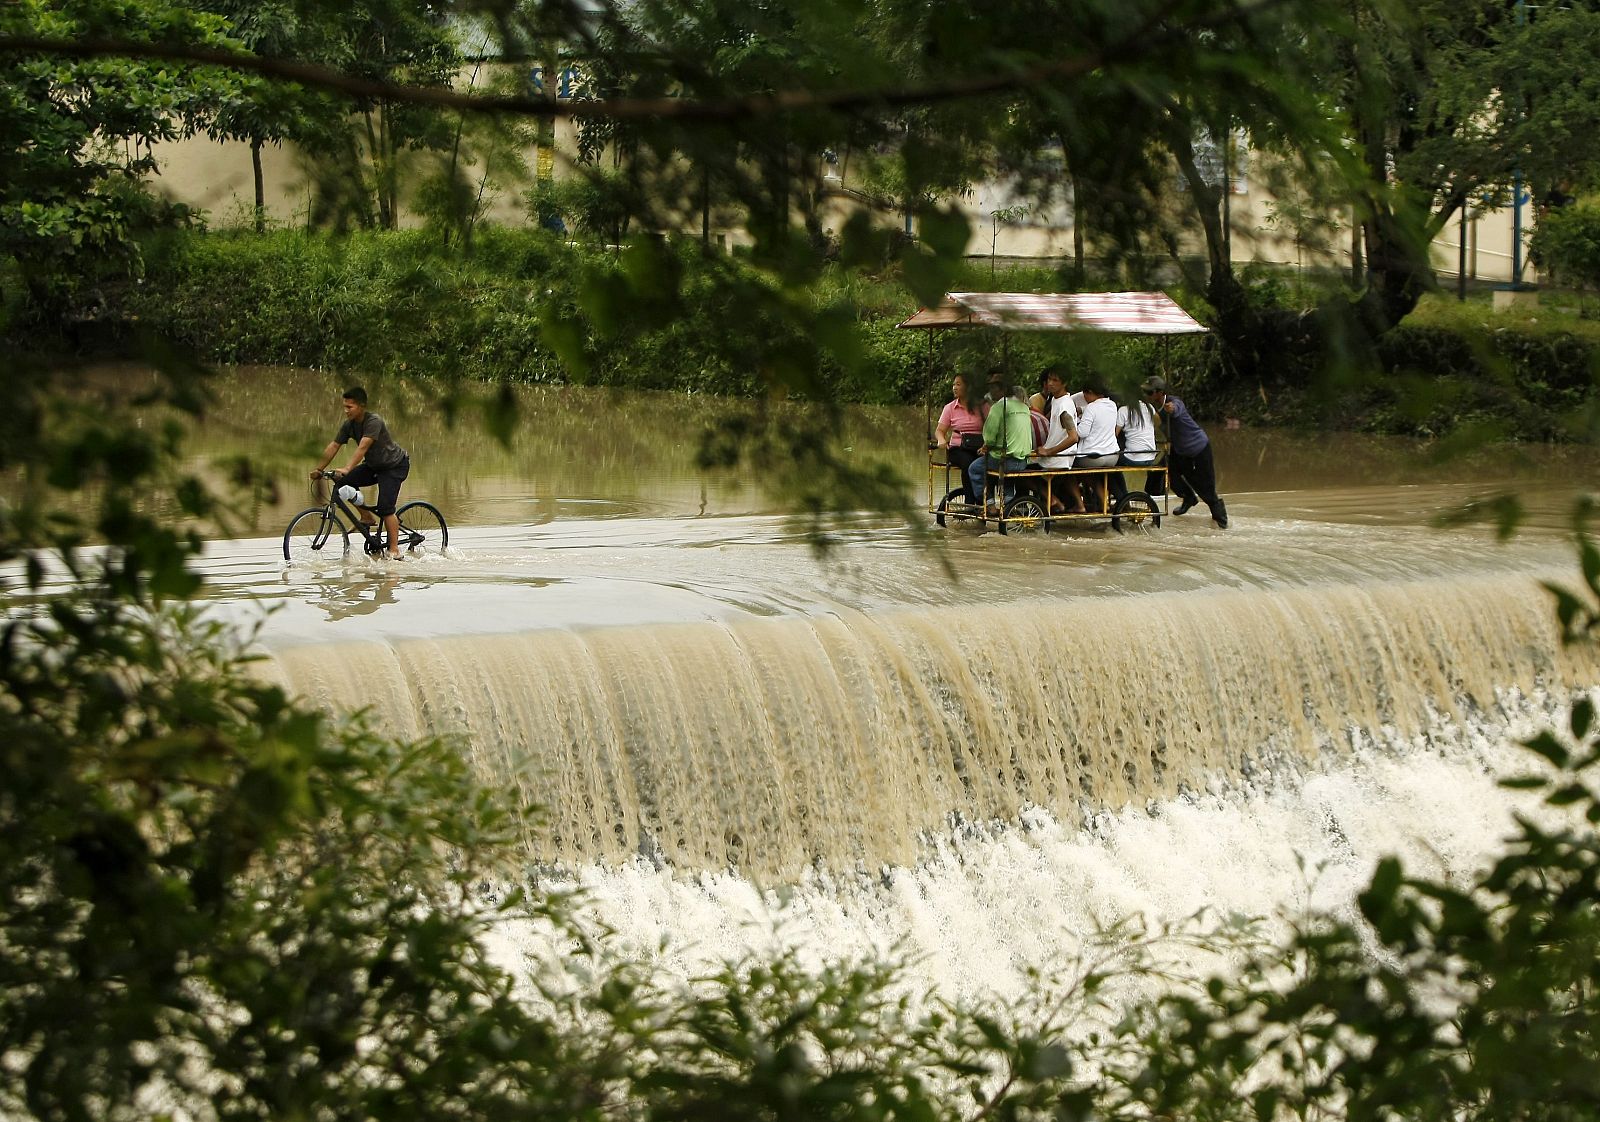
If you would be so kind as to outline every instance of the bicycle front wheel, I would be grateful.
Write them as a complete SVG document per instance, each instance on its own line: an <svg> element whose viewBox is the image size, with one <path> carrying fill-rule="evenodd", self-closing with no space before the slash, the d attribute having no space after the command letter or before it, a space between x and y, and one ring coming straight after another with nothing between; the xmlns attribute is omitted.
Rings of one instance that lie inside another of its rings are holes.
<svg viewBox="0 0 1600 1122"><path fill-rule="evenodd" d="M448 529L444 517L435 507L424 501L414 501L399 508L397 515L400 527L399 540L400 546L406 553L416 555L438 555L444 552L448 543Z"/></svg>
<svg viewBox="0 0 1600 1122"><path fill-rule="evenodd" d="M332 557L343 558L349 549L348 532L345 526L324 507L306 509L293 518L284 536L283 549L285 560L292 563L304 563Z"/></svg>

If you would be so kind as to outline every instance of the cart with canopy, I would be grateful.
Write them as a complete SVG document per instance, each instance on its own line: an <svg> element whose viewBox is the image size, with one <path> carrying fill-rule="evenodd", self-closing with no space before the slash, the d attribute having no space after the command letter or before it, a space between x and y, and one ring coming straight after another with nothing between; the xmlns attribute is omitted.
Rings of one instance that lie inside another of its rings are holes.
<svg viewBox="0 0 1600 1122"><path fill-rule="evenodd" d="M938 448L929 447L928 509L942 526L949 519L996 523L1002 533L1017 530L1049 530L1053 525L1107 519L1119 531L1129 527L1158 526L1167 509L1166 448L1160 445L1154 465L1084 468L1041 468L1031 463L1026 471L1006 472L997 466L992 475L1002 494L1012 485L1016 494L992 517L983 504L968 503L955 467ZM1205 334L1207 330L1163 292L1129 292L1057 294L952 292L936 307L922 309L899 324L899 328L933 331L951 329L990 329L1006 332L1089 332L1166 337ZM1091 484L1097 506L1083 513L1052 513L1052 500L1067 482ZM1121 477L1123 488L1113 488L1110 477Z"/></svg>

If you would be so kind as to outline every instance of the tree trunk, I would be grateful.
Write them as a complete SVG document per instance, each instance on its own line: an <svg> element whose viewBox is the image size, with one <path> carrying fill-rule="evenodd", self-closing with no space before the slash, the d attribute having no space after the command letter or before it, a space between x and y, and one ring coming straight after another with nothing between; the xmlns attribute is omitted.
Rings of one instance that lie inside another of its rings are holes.
<svg viewBox="0 0 1600 1122"><path fill-rule="evenodd" d="M368 162L372 171L372 198L378 211L378 223L381 228L387 228L384 210L383 179L381 168L380 142L377 129L374 124L372 109L366 109L363 114L367 138Z"/></svg>
<svg viewBox="0 0 1600 1122"><path fill-rule="evenodd" d="M1206 183L1195 160L1192 144L1185 140L1178 140L1172 146L1175 157L1194 203L1194 208L1203 232L1207 256L1208 276L1214 281L1218 276L1231 273L1231 262L1228 257L1221 211L1221 191Z"/></svg>
<svg viewBox="0 0 1600 1122"><path fill-rule="evenodd" d="M711 206L710 199L710 177L709 170L703 170L702 174L701 189L702 247L709 247Z"/></svg>
<svg viewBox="0 0 1600 1122"><path fill-rule="evenodd" d="M1223 130L1223 134L1218 141L1221 153L1220 217L1221 227L1221 247L1223 256L1228 262L1231 271L1231 219L1232 133L1231 126Z"/></svg>
<svg viewBox="0 0 1600 1122"><path fill-rule="evenodd" d="M481 199L487 176L487 160L485 160L484 180L479 183L478 202L474 206L471 214L459 213L453 205L444 222L444 245L448 247L452 230L460 229L464 243L470 243L472 224L481 203ZM460 154L466 114L463 110L457 116L446 180L447 199L455 199ZM481 58L488 45L487 37L480 46L478 52L480 60L474 64L467 86L468 93L474 91L482 65Z"/></svg>
<svg viewBox="0 0 1600 1122"><path fill-rule="evenodd" d="M1428 253L1432 238L1445 227L1464 199L1459 195L1415 229L1390 209L1375 209L1375 215L1363 224L1366 252L1366 267L1369 280L1364 310L1370 331L1377 335L1395 326L1416 307L1422 295L1438 286Z"/></svg>
<svg viewBox="0 0 1600 1122"><path fill-rule="evenodd" d="M1085 279L1085 242L1080 202L1082 196L1079 177L1076 173L1071 173L1070 178L1072 197L1073 247L1074 276L1076 285L1081 287Z"/></svg>
<svg viewBox="0 0 1600 1122"><path fill-rule="evenodd" d="M1173 113L1168 140L1190 193L1205 240L1207 267L1204 289L1216 316L1213 328L1227 361L1241 381L1259 383L1264 376L1262 323L1232 269L1223 217L1222 199L1228 184L1216 188L1206 183L1196 161L1192 139L1192 123L1185 113Z"/></svg>
<svg viewBox="0 0 1600 1122"><path fill-rule="evenodd" d="M382 157L380 187L380 211L385 229L396 230L398 223L396 200L397 195L396 170L394 165L395 145L393 136L392 111L388 103L384 102L379 105L379 139Z"/></svg>
<svg viewBox="0 0 1600 1122"><path fill-rule="evenodd" d="M1353 288L1358 289L1362 286L1365 280L1365 268L1363 248L1363 227L1361 223L1355 220L1355 212L1352 210L1351 237L1351 282Z"/></svg>
<svg viewBox="0 0 1600 1122"><path fill-rule="evenodd" d="M261 155L262 140L258 137L251 140L251 154L254 188L254 231L261 234L264 230L264 182Z"/></svg>
<svg viewBox="0 0 1600 1122"><path fill-rule="evenodd" d="M1401 223L1387 198L1390 154L1386 121L1366 122L1358 116L1354 122L1366 162L1376 181L1365 201L1369 215L1361 222L1368 284L1358 309L1366 331L1374 338L1396 325L1415 307L1423 291L1431 285L1431 273L1419 272L1418 252L1424 255L1421 269L1426 270L1426 247L1410 248Z"/></svg>

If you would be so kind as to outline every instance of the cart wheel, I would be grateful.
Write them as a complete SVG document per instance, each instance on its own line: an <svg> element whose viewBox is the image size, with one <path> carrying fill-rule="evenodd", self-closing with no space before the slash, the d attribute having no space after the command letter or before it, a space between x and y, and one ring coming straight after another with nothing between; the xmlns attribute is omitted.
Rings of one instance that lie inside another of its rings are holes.
<svg viewBox="0 0 1600 1122"><path fill-rule="evenodd" d="M1126 532L1131 529L1144 530L1159 528L1161 521L1160 510L1155 500L1143 491L1130 491L1117 501L1112 511L1111 526L1119 532Z"/></svg>
<svg viewBox="0 0 1600 1122"><path fill-rule="evenodd" d="M942 527L946 525L947 511L951 517L959 518L971 516L974 511L973 505L967 500L965 489L959 487L952 490L941 499L937 507L936 518L936 524Z"/></svg>
<svg viewBox="0 0 1600 1122"><path fill-rule="evenodd" d="M1046 527L1047 512L1042 501L1033 495L1019 495L1011 500L1004 509L1005 518L1000 524L1001 533L1013 531L1025 533L1042 532Z"/></svg>

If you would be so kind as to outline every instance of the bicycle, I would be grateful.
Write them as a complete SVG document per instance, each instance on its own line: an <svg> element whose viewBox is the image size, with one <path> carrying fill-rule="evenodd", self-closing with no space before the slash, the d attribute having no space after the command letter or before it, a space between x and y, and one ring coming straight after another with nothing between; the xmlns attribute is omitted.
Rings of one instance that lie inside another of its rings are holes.
<svg viewBox="0 0 1600 1122"><path fill-rule="evenodd" d="M339 494L339 488L332 487L324 504L304 510L292 518L283 540L284 559L289 562L314 560L320 557L348 555L351 547L350 534L353 529L361 536L365 553L373 556L385 554L384 531L381 521L368 525ZM418 500L403 504L396 512L399 523L399 545L408 555L442 554L448 543L448 527L442 514L428 502ZM333 480L337 477L331 470L319 473L319 480Z"/></svg>

